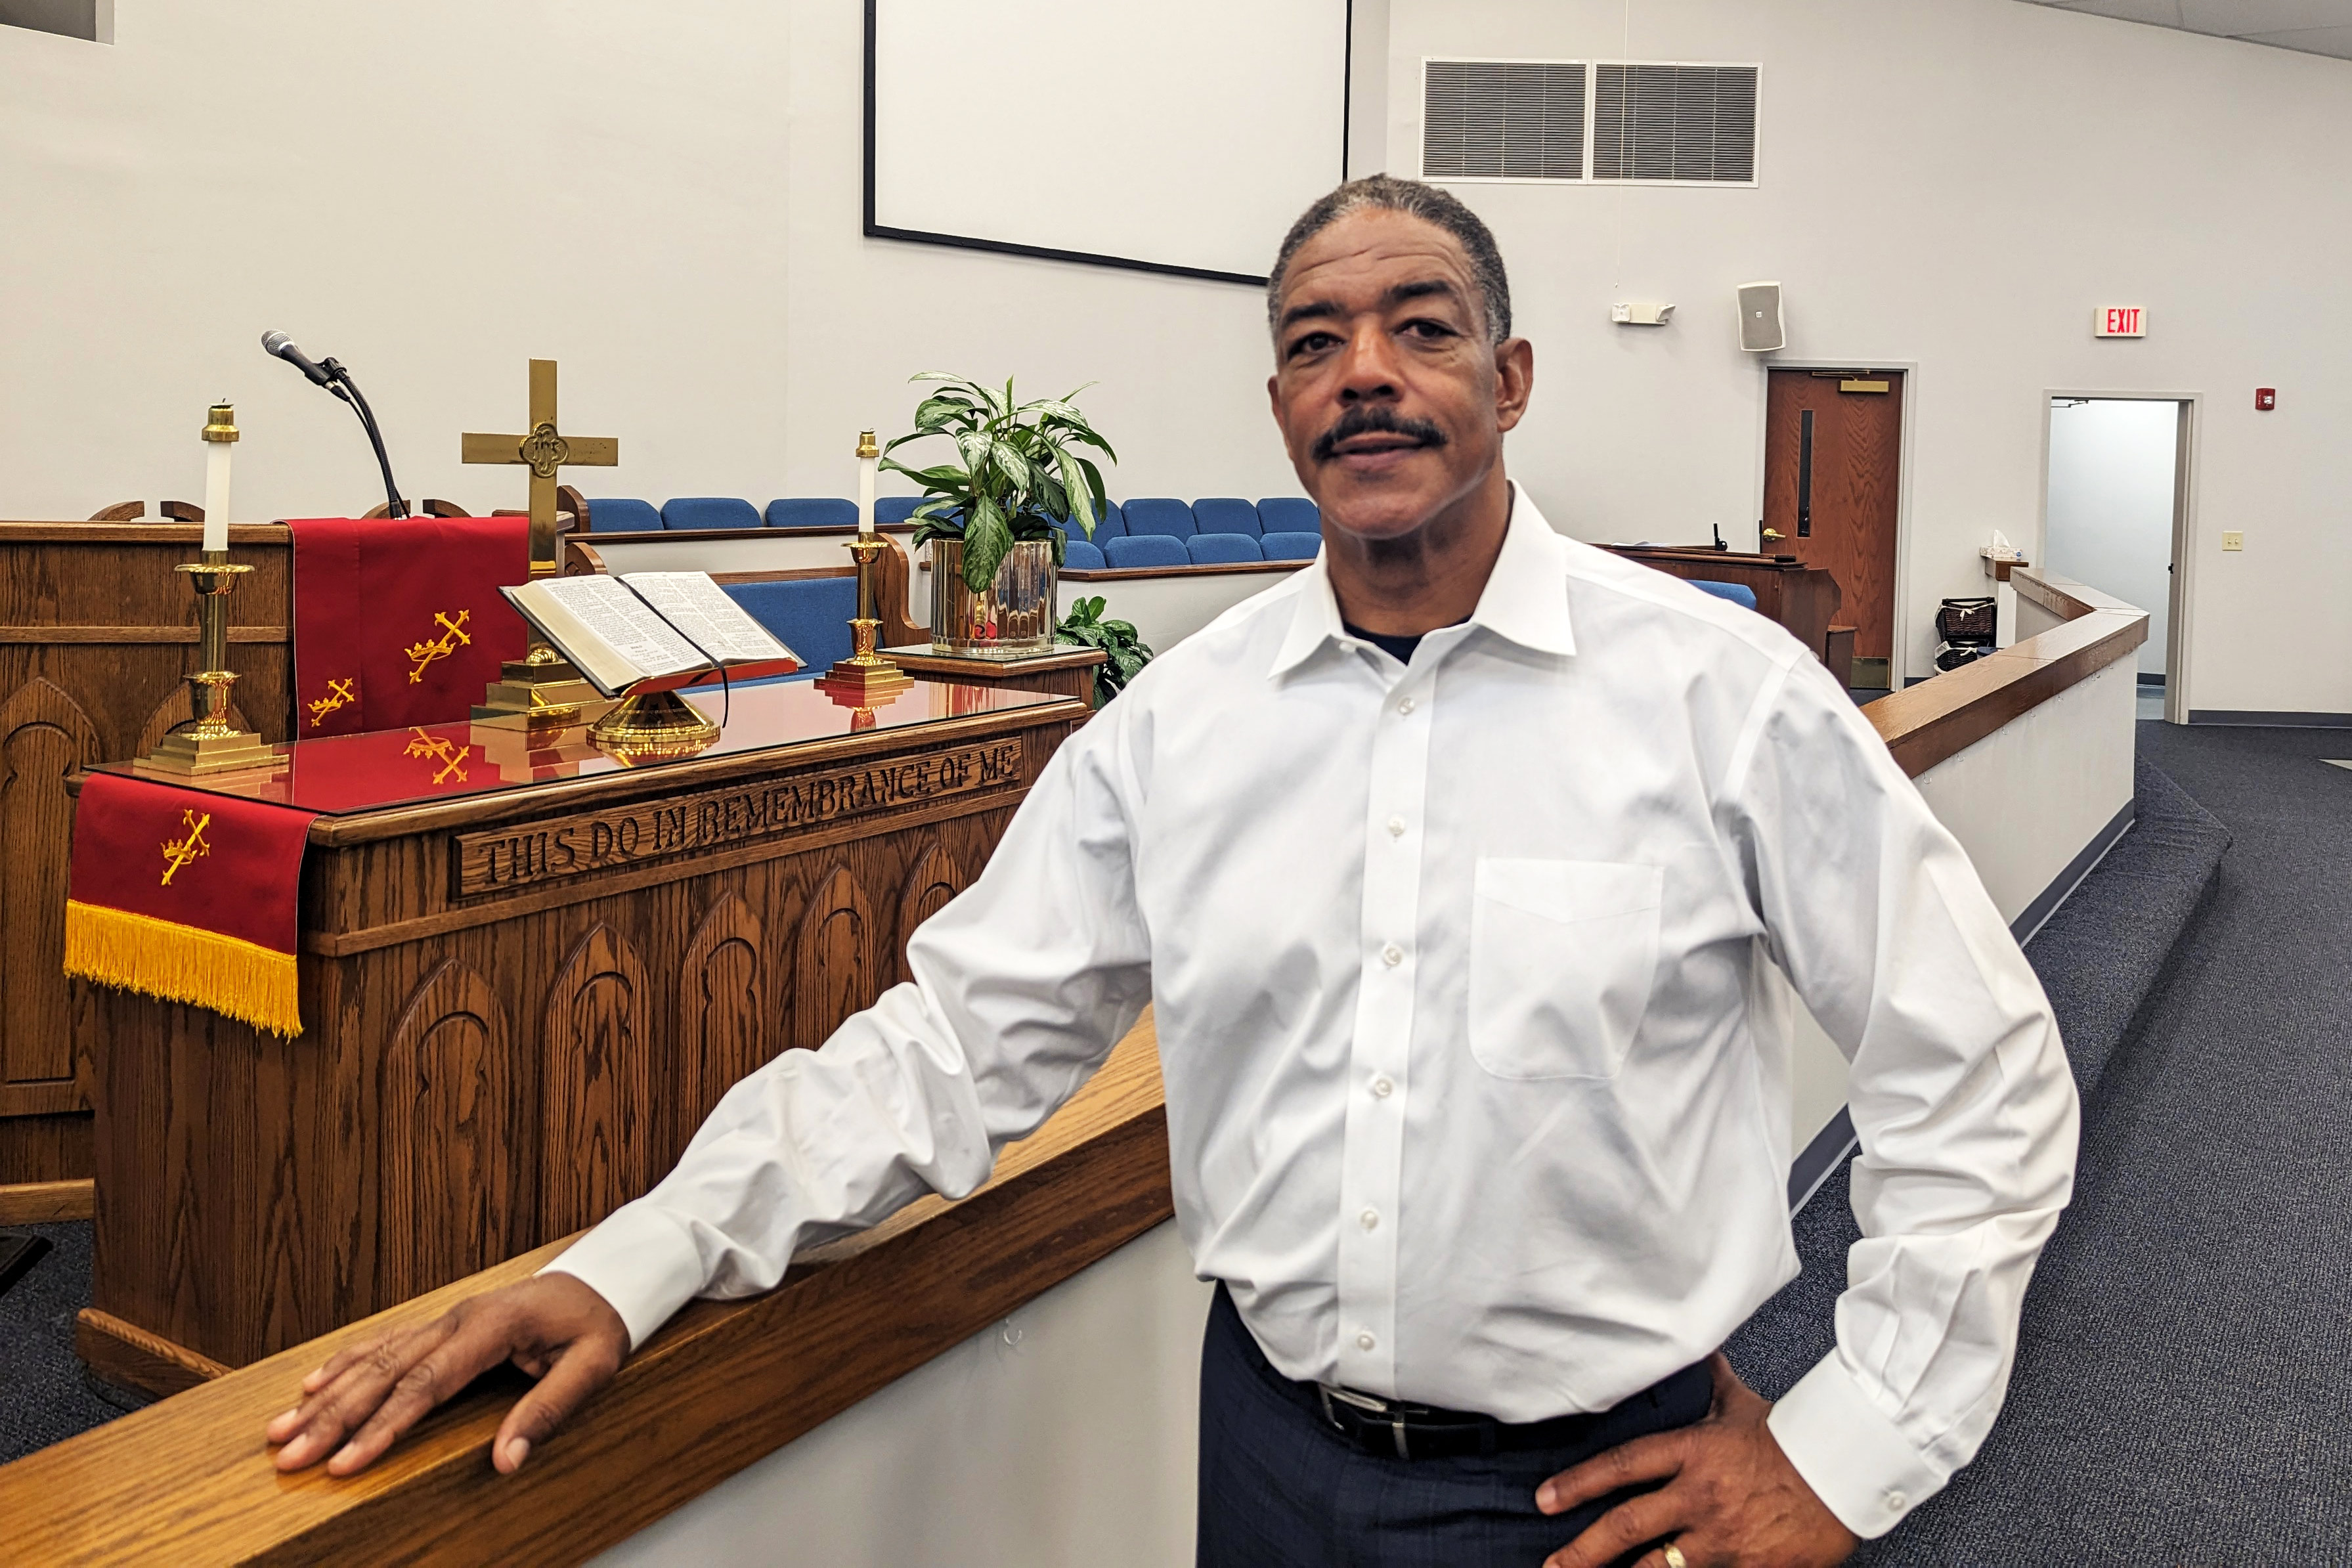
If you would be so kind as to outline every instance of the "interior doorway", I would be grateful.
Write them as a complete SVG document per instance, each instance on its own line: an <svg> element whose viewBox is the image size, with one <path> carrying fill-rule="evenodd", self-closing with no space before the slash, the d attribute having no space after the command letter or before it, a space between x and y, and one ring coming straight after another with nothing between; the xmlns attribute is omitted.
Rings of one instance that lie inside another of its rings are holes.
<svg viewBox="0 0 2352 1568"><path fill-rule="evenodd" d="M1768 373L1763 520L1759 548L1764 553L1790 555L1832 573L1843 594L1836 623L1854 628L1853 686L1859 689L1889 689L1894 680L1905 372L1899 370L1775 368Z"/></svg>
<svg viewBox="0 0 2352 1568"><path fill-rule="evenodd" d="M2148 637L2138 652L2139 717L2185 720L2185 698L2178 680L2183 542L2187 518L2187 471L2192 404L2181 398L2053 395L2049 401L2044 525L2040 559L2052 571L2144 608L2149 615Z"/></svg>

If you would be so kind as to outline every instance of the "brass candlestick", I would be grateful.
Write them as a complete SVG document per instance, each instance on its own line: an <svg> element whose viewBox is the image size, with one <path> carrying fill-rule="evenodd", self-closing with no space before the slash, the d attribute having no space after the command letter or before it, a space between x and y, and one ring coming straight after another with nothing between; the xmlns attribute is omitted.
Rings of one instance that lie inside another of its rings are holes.
<svg viewBox="0 0 2352 1568"><path fill-rule="evenodd" d="M236 728L229 716L236 674L228 668L227 598L251 566L228 563L226 551L203 552L198 563L178 564L175 570L188 574L196 597L199 631L199 671L187 676L197 723L167 735L152 754L140 762L142 768L192 776L283 764L282 749L265 744L257 734Z"/></svg>
<svg viewBox="0 0 2352 1568"><path fill-rule="evenodd" d="M860 709L887 704L914 682L898 665L876 650L880 622L877 616L872 565L889 543L878 535L862 534L847 543L858 567L858 614L849 623L853 635L853 655L837 662L814 683L836 700Z"/></svg>

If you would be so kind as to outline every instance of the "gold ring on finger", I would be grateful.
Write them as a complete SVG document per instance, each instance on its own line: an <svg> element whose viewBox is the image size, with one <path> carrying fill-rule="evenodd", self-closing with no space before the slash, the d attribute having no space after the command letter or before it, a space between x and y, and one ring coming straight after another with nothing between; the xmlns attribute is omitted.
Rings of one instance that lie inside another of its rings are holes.
<svg viewBox="0 0 2352 1568"><path fill-rule="evenodd" d="M1663 1544L1662 1553L1667 1568L1688 1568L1687 1561L1675 1543L1669 1542Z"/></svg>

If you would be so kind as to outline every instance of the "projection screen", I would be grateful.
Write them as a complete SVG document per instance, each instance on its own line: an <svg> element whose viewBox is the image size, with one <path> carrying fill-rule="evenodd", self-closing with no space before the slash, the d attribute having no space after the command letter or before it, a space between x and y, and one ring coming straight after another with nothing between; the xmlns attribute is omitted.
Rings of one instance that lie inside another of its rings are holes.
<svg viewBox="0 0 2352 1568"><path fill-rule="evenodd" d="M1339 0L866 0L866 234L1248 282L1261 282L1284 232L1304 206L1344 177L1349 5Z"/></svg>

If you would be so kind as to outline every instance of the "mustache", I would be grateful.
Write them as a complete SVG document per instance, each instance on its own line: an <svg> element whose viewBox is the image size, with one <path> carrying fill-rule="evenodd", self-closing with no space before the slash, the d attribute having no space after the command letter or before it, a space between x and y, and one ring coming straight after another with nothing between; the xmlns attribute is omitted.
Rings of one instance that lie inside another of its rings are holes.
<svg viewBox="0 0 2352 1568"><path fill-rule="evenodd" d="M1331 427L1317 438L1310 451L1317 462L1328 462L1335 458L1339 443L1362 435L1383 434L1402 437L1428 448L1441 448L1448 443L1445 435L1431 422L1423 419L1401 417L1384 405L1360 405L1349 409Z"/></svg>

